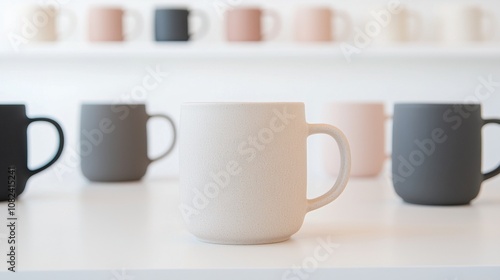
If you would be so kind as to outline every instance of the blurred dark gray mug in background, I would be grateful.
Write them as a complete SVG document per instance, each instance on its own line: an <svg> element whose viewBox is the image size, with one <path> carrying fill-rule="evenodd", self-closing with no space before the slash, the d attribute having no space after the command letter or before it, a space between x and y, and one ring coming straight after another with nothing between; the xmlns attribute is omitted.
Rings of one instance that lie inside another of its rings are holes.
<svg viewBox="0 0 500 280"><path fill-rule="evenodd" d="M160 8L155 10L155 41L188 41L193 39L193 37L199 38L207 33L208 29L208 17L203 12L195 10L190 11L190 10L182 8ZM195 16L201 19L199 30L193 34L191 34L189 20L190 22L190 16Z"/></svg>
<svg viewBox="0 0 500 280"><path fill-rule="evenodd" d="M83 104L81 110L80 148L82 174L91 181L102 181L106 182L121 181L133 181L140 180L145 174L150 163L165 157L173 150L176 140L176 131L174 122L169 116L159 114L148 115L144 104ZM173 140L169 148L161 155L153 159L148 158L147 135L147 124L148 120L155 117L159 117L168 121L172 125Z"/></svg>
<svg viewBox="0 0 500 280"><path fill-rule="evenodd" d="M410 203L430 205L457 205L468 204L478 195L482 182L495 176L500 173L500 166L484 175L481 170L482 162L482 127L487 124L492 123L500 124L500 119L483 120L481 116L481 106L477 104L395 104L394 111L392 161L392 178L396 193L405 201Z"/></svg>

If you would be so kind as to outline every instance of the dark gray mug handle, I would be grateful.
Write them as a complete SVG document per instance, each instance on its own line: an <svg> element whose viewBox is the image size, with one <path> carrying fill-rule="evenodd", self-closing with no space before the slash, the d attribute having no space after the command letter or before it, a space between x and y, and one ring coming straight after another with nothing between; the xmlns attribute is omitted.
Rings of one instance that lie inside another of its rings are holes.
<svg viewBox="0 0 500 280"><path fill-rule="evenodd" d="M173 138L171 146L168 148L166 152L155 158L149 160L152 162L159 160L165 157L172 151L175 146L177 138L177 136L176 127L174 122L169 116L161 114L155 114L149 116L150 119L155 117L162 118L166 120L171 124L173 133Z"/></svg>
<svg viewBox="0 0 500 280"><path fill-rule="evenodd" d="M55 121L51 119L47 118L32 118L34 119L29 119L29 124L36 122L47 122L52 124L57 130L59 137L59 147L54 157L47 163L41 167L34 170L29 170L30 172L30 176L32 176L44 170L50 166L55 163L62 153L64 146L64 136L63 131L60 125Z"/></svg>
<svg viewBox="0 0 500 280"><path fill-rule="evenodd" d="M500 174L500 164L498 167L491 171L484 174L483 176L483 180L487 180L494 177L499 174ZM500 119L487 119L483 121L483 126L491 123L498 124L500 124Z"/></svg>

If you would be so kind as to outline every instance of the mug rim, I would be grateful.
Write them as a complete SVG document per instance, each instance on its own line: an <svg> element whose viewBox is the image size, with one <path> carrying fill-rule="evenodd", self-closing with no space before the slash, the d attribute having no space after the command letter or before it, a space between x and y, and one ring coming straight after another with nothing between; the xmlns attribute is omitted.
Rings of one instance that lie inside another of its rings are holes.
<svg viewBox="0 0 500 280"><path fill-rule="evenodd" d="M384 106L385 108L386 103L381 101L369 101L365 102L361 101L362 102L352 101L332 101L324 104L324 106L328 107L331 106L351 106L355 105L368 106Z"/></svg>
<svg viewBox="0 0 500 280"><path fill-rule="evenodd" d="M299 13L303 11L313 11L322 10L328 10L332 12L336 10L332 6L326 5L316 4L318 5L302 5L297 7L297 13Z"/></svg>
<svg viewBox="0 0 500 280"><path fill-rule="evenodd" d="M144 103L108 103L90 102L83 102L82 104L81 102L81 107L88 106L107 106L105 107L114 106L146 106L146 104Z"/></svg>
<svg viewBox="0 0 500 280"><path fill-rule="evenodd" d="M206 106L255 106L274 105L300 105L304 106L304 102L186 102L181 105L184 107Z"/></svg>
<svg viewBox="0 0 500 280"><path fill-rule="evenodd" d="M0 107L26 107L26 104L0 104Z"/></svg>
<svg viewBox="0 0 500 280"><path fill-rule="evenodd" d="M89 12L94 11L111 11L124 12L125 10L125 8L121 6L117 5L104 5L100 6L96 5L97 6L92 6L88 8L88 10Z"/></svg>
<svg viewBox="0 0 500 280"><path fill-rule="evenodd" d="M169 11L177 11L188 12L188 13L192 10L187 6L180 5L177 5L173 6L156 6L154 10L156 14L156 12Z"/></svg>
<svg viewBox="0 0 500 280"><path fill-rule="evenodd" d="M266 9L262 8L263 7L248 5L250 6L240 6L232 8L227 10L227 12L244 11L253 11L262 12Z"/></svg>
<svg viewBox="0 0 500 280"><path fill-rule="evenodd" d="M481 106L481 104L479 103L412 103L409 102L405 103L394 103L394 107L407 107L405 108L414 107L441 107L460 106Z"/></svg>

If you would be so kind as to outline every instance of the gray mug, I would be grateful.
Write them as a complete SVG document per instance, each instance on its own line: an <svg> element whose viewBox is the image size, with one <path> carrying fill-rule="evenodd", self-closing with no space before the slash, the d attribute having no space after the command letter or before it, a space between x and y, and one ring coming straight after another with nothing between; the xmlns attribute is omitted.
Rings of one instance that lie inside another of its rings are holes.
<svg viewBox="0 0 500 280"><path fill-rule="evenodd" d="M193 39L193 37L199 38L207 33L208 29L208 18L203 12L196 10L190 10L182 8L159 8L155 10L155 17L154 21L155 25L155 41L189 41ZM199 29L194 35L190 33L190 27L189 20L190 16L198 16L201 20L201 24Z"/></svg>
<svg viewBox="0 0 500 280"><path fill-rule="evenodd" d="M481 106L477 104L396 104L394 108L393 124L392 173L392 179L396 193L406 202L417 204L432 205L461 205L470 203L479 193L482 182L495 176L500 173L500 166L484 175L481 170L482 164L482 127L487 124L492 123L500 124L500 119L483 120L481 116Z"/></svg>
<svg viewBox="0 0 500 280"><path fill-rule="evenodd" d="M174 148L176 140L176 129L173 120L168 116L159 114L153 115L148 115L144 104L83 104L81 110L80 146L81 166L83 175L91 181L110 182L140 180L145 174L150 163L166 157ZM173 133L173 140L169 148L161 155L152 159L148 158L147 137L147 124L148 120L155 117L163 118L171 124Z"/></svg>

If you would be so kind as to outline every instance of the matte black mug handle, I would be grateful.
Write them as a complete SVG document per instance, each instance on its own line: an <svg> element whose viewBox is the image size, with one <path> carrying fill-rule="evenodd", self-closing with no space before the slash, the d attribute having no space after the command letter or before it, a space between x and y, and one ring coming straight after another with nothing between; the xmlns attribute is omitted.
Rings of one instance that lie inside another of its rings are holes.
<svg viewBox="0 0 500 280"><path fill-rule="evenodd" d="M173 138L171 146L162 154L161 155L149 160L152 162L159 160L165 157L172 152L173 148L174 148L176 143L177 137L176 127L174 122L169 116L161 114L157 114L153 115L150 115L149 118L162 118L166 120L171 124L173 133Z"/></svg>
<svg viewBox="0 0 500 280"><path fill-rule="evenodd" d="M496 176L496 175L500 174L500 164L498 167L491 171L484 174L483 176L483 180L487 180L491 178ZM487 119L483 121L483 126L487 124L493 123L496 124L500 124L500 119Z"/></svg>
<svg viewBox="0 0 500 280"><path fill-rule="evenodd" d="M32 118L34 119L29 119L29 124L36 122L46 122L50 123L57 129L59 137L59 147L57 152L53 158L46 164L41 167L34 170L29 170L30 172L30 176L32 176L44 170L50 166L55 163L62 153L64 146L64 136L63 131L60 125L55 121L51 119L47 118Z"/></svg>

